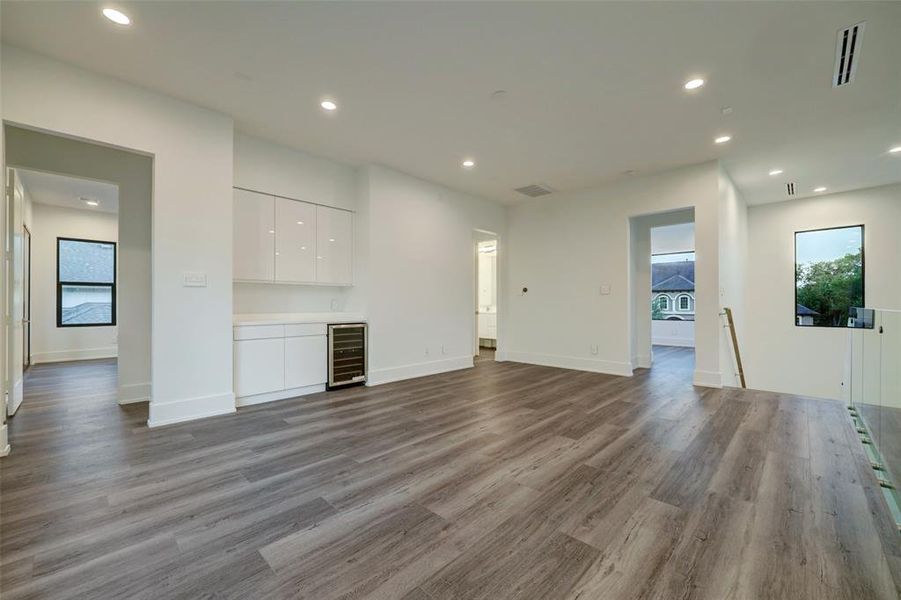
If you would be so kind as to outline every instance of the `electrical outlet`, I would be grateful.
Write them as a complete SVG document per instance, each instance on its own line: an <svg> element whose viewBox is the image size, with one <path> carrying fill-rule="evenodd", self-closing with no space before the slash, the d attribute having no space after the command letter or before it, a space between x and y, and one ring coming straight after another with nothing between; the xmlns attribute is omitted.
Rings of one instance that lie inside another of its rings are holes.
<svg viewBox="0 0 901 600"><path fill-rule="evenodd" d="M425 356L429 356L429 350L428 346L426 346L424 352Z"/></svg>
<svg viewBox="0 0 901 600"><path fill-rule="evenodd" d="M592 355L597 355L599 351L599 349L598 345L591 345L590 347L590 351Z"/></svg>
<svg viewBox="0 0 901 600"><path fill-rule="evenodd" d="M442 343L441 347L441 351L442 355L446 355L446 350L444 345Z"/></svg>
<svg viewBox="0 0 901 600"><path fill-rule="evenodd" d="M338 304L338 300L336 299L332 299L331 302L331 311L336 312L334 311L338 311L339 306Z"/></svg>

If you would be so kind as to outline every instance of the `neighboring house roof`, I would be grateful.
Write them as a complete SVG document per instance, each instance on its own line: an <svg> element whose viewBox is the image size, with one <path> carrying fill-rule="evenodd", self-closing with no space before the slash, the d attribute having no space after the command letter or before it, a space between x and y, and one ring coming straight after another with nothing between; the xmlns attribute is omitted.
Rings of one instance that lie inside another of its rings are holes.
<svg viewBox="0 0 901 600"><path fill-rule="evenodd" d="M652 292L694 292L694 282L681 275L676 274L652 286Z"/></svg>
<svg viewBox="0 0 901 600"><path fill-rule="evenodd" d="M77 241L62 239L60 243L59 277L61 281L99 283L113 283L115 271L114 254L114 244L110 243Z"/></svg>
<svg viewBox="0 0 901 600"><path fill-rule="evenodd" d="M680 262L658 263L652 263L651 268L652 290L657 292L657 286L667 280L677 275L682 277L690 283L690 287L684 288L677 290L664 290L667 291L694 291L695 271L695 261L678 261Z"/></svg>
<svg viewBox="0 0 901 600"><path fill-rule="evenodd" d="M796 312L797 316L819 316L820 313L817 312L800 304L796 304Z"/></svg>

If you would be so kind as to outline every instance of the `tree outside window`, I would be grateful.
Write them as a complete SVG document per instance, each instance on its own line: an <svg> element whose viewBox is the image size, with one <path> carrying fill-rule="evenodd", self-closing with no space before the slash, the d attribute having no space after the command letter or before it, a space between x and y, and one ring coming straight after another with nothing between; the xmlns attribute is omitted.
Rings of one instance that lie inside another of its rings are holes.
<svg viewBox="0 0 901 600"><path fill-rule="evenodd" d="M851 307L864 307L864 225L852 226L797 232L795 236L795 281L796 285L795 324L799 326L842 327L847 325Z"/></svg>

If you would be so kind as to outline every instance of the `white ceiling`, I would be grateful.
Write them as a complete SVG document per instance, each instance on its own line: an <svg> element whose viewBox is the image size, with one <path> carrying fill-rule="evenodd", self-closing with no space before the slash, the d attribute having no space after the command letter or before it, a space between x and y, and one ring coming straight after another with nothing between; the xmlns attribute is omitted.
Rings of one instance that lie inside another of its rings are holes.
<svg viewBox="0 0 901 600"><path fill-rule="evenodd" d="M2 40L233 115L239 130L348 163L379 163L459 189L505 201L523 199L511 189L539 181L561 191L583 189L616 178L721 158L750 203L783 200L786 178L796 182L803 197L819 184L834 192L901 180L901 156L885 154L901 139L901 3L729 2L707 3L409 2L122 2L115 4L134 19L131 28L117 27L100 16L101 5L93 2L2 2ZM846 89L831 88L836 30L867 20L857 81ZM695 74L710 83L696 93L685 93L680 84ZM317 105L327 95L340 104L336 114L325 114ZM734 135L731 143L716 147L711 139L724 132ZM478 165L469 172L459 167L463 157L474 157ZM774 166L786 170L782 177L766 175ZM495 90L506 90L504 99L491 99Z"/></svg>
<svg viewBox="0 0 901 600"><path fill-rule="evenodd" d="M110 183L55 174L21 169L17 169L23 185L33 202L73 209L96 211L114 213L118 213L118 187ZM97 207L92 207L84 203L86 199L94 200L100 203Z"/></svg>

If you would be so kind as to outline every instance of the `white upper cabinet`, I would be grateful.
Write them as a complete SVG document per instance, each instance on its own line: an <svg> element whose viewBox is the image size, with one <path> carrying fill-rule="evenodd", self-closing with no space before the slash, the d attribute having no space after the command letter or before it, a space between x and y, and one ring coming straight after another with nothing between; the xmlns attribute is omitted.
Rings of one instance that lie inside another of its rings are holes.
<svg viewBox="0 0 901 600"><path fill-rule="evenodd" d="M316 279L318 283L348 285L352 283L353 276L352 263L353 241L353 226L352 213L347 211L318 206L316 210L317 226Z"/></svg>
<svg viewBox="0 0 901 600"><path fill-rule="evenodd" d="M281 198L275 198L275 280L280 282L307 283L316 281L315 273L316 215L316 207L310 204Z"/></svg>
<svg viewBox="0 0 901 600"><path fill-rule="evenodd" d="M274 198L271 196L235 189L233 201L233 278L239 280L274 281L275 221Z"/></svg>
<svg viewBox="0 0 901 600"><path fill-rule="evenodd" d="M234 189L233 276L234 280L302 284L352 285L353 217L351 212L244 190Z"/></svg>

